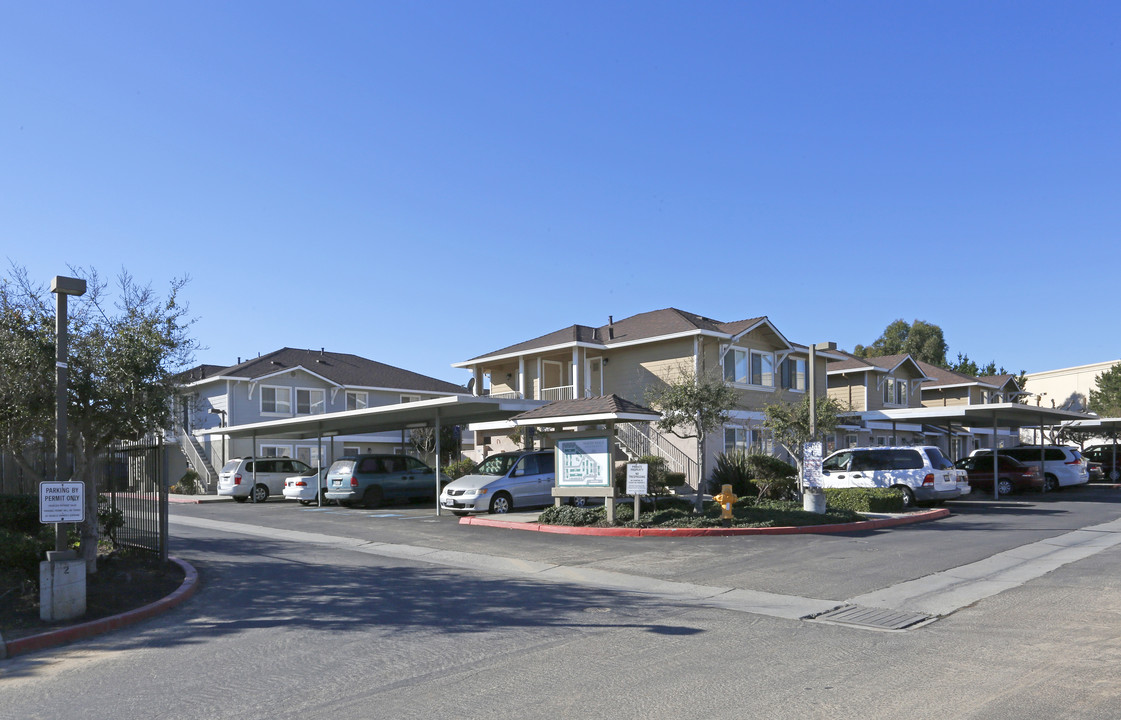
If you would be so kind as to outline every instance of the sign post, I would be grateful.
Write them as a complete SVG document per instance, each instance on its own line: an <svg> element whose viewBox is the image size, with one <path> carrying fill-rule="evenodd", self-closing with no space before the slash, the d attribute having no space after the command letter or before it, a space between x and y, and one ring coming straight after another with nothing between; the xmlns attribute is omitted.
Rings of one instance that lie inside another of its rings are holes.
<svg viewBox="0 0 1121 720"><path fill-rule="evenodd" d="M627 463L626 489L626 493L634 496L634 519L637 521L640 515L641 497L648 494L648 464L644 463Z"/></svg>

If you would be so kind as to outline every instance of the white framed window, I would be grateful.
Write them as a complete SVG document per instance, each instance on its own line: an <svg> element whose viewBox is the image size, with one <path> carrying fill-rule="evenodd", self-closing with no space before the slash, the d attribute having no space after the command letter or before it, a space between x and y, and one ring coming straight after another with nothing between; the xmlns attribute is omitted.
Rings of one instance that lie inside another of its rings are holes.
<svg viewBox="0 0 1121 720"><path fill-rule="evenodd" d="M420 395L410 394L402 394L400 397L400 402L403 403L418 402L422 399Z"/></svg>
<svg viewBox="0 0 1121 720"><path fill-rule="evenodd" d="M353 410L364 409L368 407L368 393L364 391L346 391L346 410Z"/></svg>
<svg viewBox="0 0 1121 720"><path fill-rule="evenodd" d="M754 350L745 350L737 348L729 348L724 355L724 378L727 382L765 387L775 387L775 359L773 353Z"/></svg>
<svg viewBox="0 0 1121 720"><path fill-rule="evenodd" d="M361 452L360 446L351 446L343 445L342 455L345 457L354 457L358 456Z"/></svg>
<svg viewBox="0 0 1121 720"><path fill-rule="evenodd" d="M791 358L787 357L781 364L781 388L804 392L806 389L806 375L807 361L802 358Z"/></svg>
<svg viewBox="0 0 1121 720"><path fill-rule="evenodd" d="M909 397L908 392L909 385L907 379L897 379L893 377L887 377L884 382L883 401L885 405L894 405L907 406Z"/></svg>
<svg viewBox="0 0 1121 720"><path fill-rule="evenodd" d="M260 447L259 457L266 458L270 457L281 458L291 457L292 445L284 445L262 444Z"/></svg>
<svg viewBox="0 0 1121 720"><path fill-rule="evenodd" d="M852 448L858 446L858 436L855 434L846 434L845 439L846 447Z"/></svg>
<svg viewBox="0 0 1121 720"><path fill-rule="evenodd" d="M751 444L751 433L750 429L740 426L727 426L724 430L724 453L729 454L735 452L749 452Z"/></svg>
<svg viewBox="0 0 1121 720"><path fill-rule="evenodd" d="M291 388L275 386L262 386L260 389L261 414L268 414L291 415Z"/></svg>
<svg viewBox="0 0 1121 720"><path fill-rule="evenodd" d="M882 446L887 446L887 436L876 436L875 441L875 445Z"/></svg>
<svg viewBox="0 0 1121 720"><path fill-rule="evenodd" d="M321 389L312 389L300 388L296 390L296 415L306 415L323 414L325 411L325 391Z"/></svg>

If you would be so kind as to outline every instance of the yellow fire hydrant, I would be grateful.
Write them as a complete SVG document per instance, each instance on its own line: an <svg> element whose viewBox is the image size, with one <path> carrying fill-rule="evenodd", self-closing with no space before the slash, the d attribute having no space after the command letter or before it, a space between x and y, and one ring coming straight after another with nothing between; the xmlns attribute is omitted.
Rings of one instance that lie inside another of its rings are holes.
<svg viewBox="0 0 1121 720"><path fill-rule="evenodd" d="M732 491L732 486L729 484L723 484L721 493L714 496L713 500L722 506L722 522L725 527L730 527L733 516L732 508L733 504L739 499Z"/></svg>

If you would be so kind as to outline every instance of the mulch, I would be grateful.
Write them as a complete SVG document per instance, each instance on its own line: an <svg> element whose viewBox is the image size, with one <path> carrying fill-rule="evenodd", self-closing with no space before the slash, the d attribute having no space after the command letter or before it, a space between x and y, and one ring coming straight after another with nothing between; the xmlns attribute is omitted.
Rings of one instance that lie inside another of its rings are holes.
<svg viewBox="0 0 1121 720"><path fill-rule="evenodd" d="M86 614L70 620L48 622L40 620L40 599L37 585L0 567L0 633L6 641L108 617L139 608L162 599L176 590L184 580L184 570L174 562L161 563L158 559L137 553L115 554L99 556L97 572L86 576Z"/></svg>

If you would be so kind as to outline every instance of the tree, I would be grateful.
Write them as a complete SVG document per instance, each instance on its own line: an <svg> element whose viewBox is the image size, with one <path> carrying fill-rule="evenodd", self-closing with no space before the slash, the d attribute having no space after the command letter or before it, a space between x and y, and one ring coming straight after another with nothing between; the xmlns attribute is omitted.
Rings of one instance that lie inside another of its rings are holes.
<svg viewBox="0 0 1121 720"><path fill-rule="evenodd" d="M1121 417L1121 364L1120 362L1098 376L1095 381L1095 388L1089 391L1089 409L1102 417Z"/></svg>
<svg viewBox="0 0 1121 720"><path fill-rule="evenodd" d="M654 425L661 431L683 438L696 438L703 472L703 459L705 455L705 437L730 420L730 412L738 403L738 393L720 377L699 377L692 369L683 366L678 368L676 378L658 387L649 389L645 399L647 404L661 412L663 417ZM703 506L703 481L699 480L696 504L698 512Z"/></svg>
<svg viewBox="0 0 1121 720"><path fill-rule="evenodd" d="M942 330L939 326L916 319L910 326L903 319L897 319L888 325L878 339L870 346L857 345L853 353L860 357L875 357L902 354L910 354L913 358L938 366L945 366L947 346Z"/></svg>
<svg viewBox="0 0 1121 720"><path fill-rule="evenodd" d="M177 298L188 278L173 280L166 298L157 296L148 285L140 285L125 270L117 277L115 298L109 297L108 284L93 270L70 268L72 274L87 280L87 294L69 299L68 310L69 328L68 451L73 463L72 479L86 483L86 521L80 524L80 554L96 572L97 539L97 459L115 442L137 439L168 427L176 385L172 377L192 361L197 344L187 333L193 322ZM13 266L8 277L0 280L0 432L5 452L36 482L46 479L30 460L30 453L54 446L54 301L45 287L30 282L25 269Z"/></svg>
<svg viewBox="0 0 1121 720"><path fill-rule="evenodd" d="M802 472L804 457L804 444L827 434L833 433L840 421L840 414L845 410L837 400L823 395L818 397L816 403L816 437L810 434L810 399L808 395L798 403L780 402L767 405L763 408L764 418L763 426L771 432L773 440L785 449L796 460L800 477Z"/></svg>
<svg viewBox="0 0 1121 720"><path fill-rule="evenodd" d="M437 464L454 461L460 456L460 440L457 434L455 426L445 424L440 427L440 449L442 458L437 458ZM436 451L436 436L434 427L414 428L410 430L409 435L410 442L417 454L423 457L431 456Z"/></svg>

